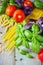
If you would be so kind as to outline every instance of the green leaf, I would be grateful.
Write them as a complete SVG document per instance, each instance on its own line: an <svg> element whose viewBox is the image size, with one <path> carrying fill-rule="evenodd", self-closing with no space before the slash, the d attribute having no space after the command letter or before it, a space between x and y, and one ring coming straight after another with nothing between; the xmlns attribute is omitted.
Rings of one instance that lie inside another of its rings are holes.
<svg viewBox="0 0 43 65"><path fill-rule="evenodd" d="M40 30L39 26L37 26L39 25L35 23L34 25L33 23L32 29L33 33L38 33Z"/></svg>
<svg viewBox="0 0 43 65"><path fill-rule="evenodd" d="M34 58L30 53L26 53L26 56L29 58Z"/></svg>
<svg viewBox="0 0 43 65"><path fill-rule="evenodd" d="M15 42L15 46L17 46L17 47L21 45L22 45L22 39L21 38L17 38L17 40Z"/></svg>
<svg viewBox="0 0 43 65"><path fill-rule="evenodd" d="M28 42L24 39L23 40L23 45L27 48L29 49L30 47Z"/></svg>
<svg viewBox="0 0 43 65"><path fill-rule="evenodd" d="M35 7L39 8L43 8L43 2L40 0L34 0L34 2L33 2L35 6Z"/></svg>
<svg viewBox="0 0 43 65"><path fill-rule="evenodd" d="M43 47L43 43L40 43L42 47Z"/></svg>
<svg viewBox="0 0 43 65"><path fill-rule="evenodd" d="M19 31L19 35L21 34L22 37L21 38L23 41L23 45L27 48L29 48L29 46L28 42L25 37L24 32L24 30L21 24L18 24ZM19 36L19 37L20 37L21 36Z"/></svg>
<svg viewBox="0 0 43 65"><path fill-rule="evenodd" d="M16 39L19 38L19 35L16 33L14 36L14 41L18 40Z"/></svg>
<svg viewBox="0 0 43 65"><path fill-rule="evenodd" d="M24 20L23 21L21 24L24 26L27 22L28 21Z"/></svg>
<svg viewBox="0 0 43 65"><path fill-rule="evenodd" d="M43 42L43 36L39 35L37 35L36 38L39 42Z"/></svg>
<svg viewBox="0 0 43 65"><path fill-rule="evenodd" d="M40 44L39 41L38 41L34 38L32 38L32 49L35 53L39 53L38 52L40 48Z"/></svg>
<svg viewBox="0 0 43 65"><path fill-rule="evenodd" d="M12 18L10 18L10 22L11 22L15 23L16 21Z"/></svg>
<svg viewBox="0 0 43 65"><path fill-rule="evenodd" d="M18 7L20 6L16 3L15 2L14 0L10 0L10 4L12 4L17 7Z"/></svg>
<svg viewBox="0 0 43 65"><path fill-rule="evenodd" d="M9 20L11 18L9 16L5 14L5 18Z"/></svg>
<svg viewBox="0 0 43 65"><path fill-rule="evenodd" d="M19 49L20 54L25 55L26 55L27 52L25 50Z"/></svg>
<svg viewBox="0 0 43 65"><path fill-rule="evenodd" d="M0 7L0 11L1 13L2 6L1 4Z"/></svg>
<svg viewBox="0 0 43 65"><path fill-rule="evenodd" d="M5 12L5 10L9 2L9 0L3 0L2 5L0 8L0 14L6 13Z"/></svg>
<svg viewBox="0 0 43 65"><path fill-rule="evenodd" d="M24 33L27 39L31 39L32 38L32 34L29 30L25 30Z"/></svg>

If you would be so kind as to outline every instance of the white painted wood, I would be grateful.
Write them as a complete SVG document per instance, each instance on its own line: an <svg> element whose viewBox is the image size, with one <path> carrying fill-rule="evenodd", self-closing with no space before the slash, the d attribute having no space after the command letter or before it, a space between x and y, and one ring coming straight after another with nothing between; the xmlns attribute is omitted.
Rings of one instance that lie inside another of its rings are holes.
<svg viewBox="0 0 43 65"><path fill-rule="evenodd" d="M0 56L1 56L0 61L1 64L0 65L14 65L14 50L10 55L10 51L6 50L5 52L2 52Z"/></svg>
<svg viewBox="0 0 43 65"><path fill-rule="evenodd" d="M37 59L37 55L36 54L32 54L35 56L35 59L30 59L23 55L19 54L18 50L16 50L16 56L17 62L16 60L16 65L41 65L41 62ZM22 58L22 61L19 60Z"/></svg>

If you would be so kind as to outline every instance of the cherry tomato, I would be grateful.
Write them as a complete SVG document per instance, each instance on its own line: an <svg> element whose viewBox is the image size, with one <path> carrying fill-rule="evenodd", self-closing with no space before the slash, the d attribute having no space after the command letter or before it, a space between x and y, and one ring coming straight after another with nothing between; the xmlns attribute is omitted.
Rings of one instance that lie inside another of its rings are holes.
<svg viewBox="0 0 43 65"><path fill-rule="evenodd" d="M16 22L22 22L25 18L25 16L24 11L23 11L19 9L15 11L13 17L14 20L15 18Z"/></svg>
<svg viewBox="0 0 43 65"><path fill-rule="evenodd" d="M38 54L38 58L42 63L43 61L43 48L41 49L40 50Z"/></svg>
<svg viewBox="0 0 43 65"><path fill-rule="evenodd" d="M12 5L9 5L6 9L6 14L11 17L12 17L16 9L16 7Z"/></svg>
<svg viewBox="0 0 43 65"><path fill-rule="evenodd" d="M24 1L24 6L29 6L33 7L33 3L31 1L27 0Z"/></svg>

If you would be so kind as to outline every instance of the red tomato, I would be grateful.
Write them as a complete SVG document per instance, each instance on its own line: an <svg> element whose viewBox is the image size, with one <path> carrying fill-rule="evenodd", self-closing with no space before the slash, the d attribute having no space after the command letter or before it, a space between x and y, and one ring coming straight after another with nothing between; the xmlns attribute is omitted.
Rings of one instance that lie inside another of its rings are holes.
<svg viewBox="0 0 43 65"><path fill-rule="evenodd" d="M24 6L29 6L33 7L33 3L31 1L27 0L24 1Z"/></svg>
<svg viewBox="0 0 43 65"><path fill-rule="evenodd" d="M38 58L42 63L43 61L43 48L41 49L40 50L38 54Z"/></svg>
<svg viewBox="0 0 43 65"><path fill-rule="evenodd" d="M23 11L19 9L15 11L13 17L14 20L15 18L16 22L22 22L25 18L25 16L24 11Z"/></svg>
<svg viewBox="0 0 43 65"><path fill-rule="evenodd" d="M6 14L11 17L12 17L16 9L16 7L12 5L9 5L6 9Z"/></svg>

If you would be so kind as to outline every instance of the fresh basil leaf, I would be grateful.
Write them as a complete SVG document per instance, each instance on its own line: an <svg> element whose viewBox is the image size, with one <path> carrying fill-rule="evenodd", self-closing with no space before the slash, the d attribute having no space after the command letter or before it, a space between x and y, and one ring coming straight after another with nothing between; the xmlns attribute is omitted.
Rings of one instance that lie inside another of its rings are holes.
<svg viewBox="0 0 43 65"><path fill-rule="evenodd" d="M40 43L42 47L43 47L43 43Z"/></svg>
<svg viewBox="0 0 43 65"><path fill-rule="evenodd" d="M24 33L27 38L28 39L32 38L32 34L29 30L25 30Z"/></svg>
<svg viewBox="0 0 43 65"><path fill-rule="evenodd" d="M26 48L30 48L29 44L28 44L27 40L23 39L23 44Z"/></svg>
<svg viewBox="0 0 43 65"><path fill-rule="evenodd" d="M19 38L15 41L15 46L17 46L17 47L21 45L22 45L22 40L23 39Z"/></svg>
<svg viewBox="0 0 43 65"><path fill-rule="evenodd" d="M20 54L25 55L26 55L27 52L25 50L19 49Z"/></svg>
<svg viewBox="0 0 43 65"><path fill-rule="evenodd" d="M30 53L26 53L26 56L29 58L34 58Z"/></svg>
<svg viewBox="0 0 43 65"><path fill-rule="evenodd" d="M43 42L43 36L39 35L37 35L36 38L38 41Z"/></svg>
<svg viewBox="0 0 43 65"><path fill-rule="evenodd" d="M40 44L39 41L38 41L34 38L32 38L32 49L35 53L39 53L38 52L40 48Z"/></svg>
<svg viewBox="0 0 43 65"><path fill-rule="evenodd" d="M35 23L34 25L33 23L32 29L33 33L38 33L40 30L39 26L37 26L39 25Z"/></svg>
<svg viewBox="0 0 43 65"><path fill-rule="evenodd" d="M14 41L18 40L16 39L19 38L19 35L16 33L14 36Z"/></svg>

